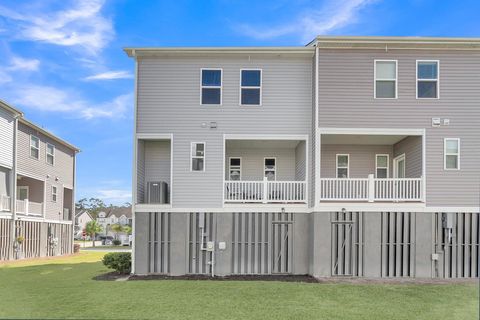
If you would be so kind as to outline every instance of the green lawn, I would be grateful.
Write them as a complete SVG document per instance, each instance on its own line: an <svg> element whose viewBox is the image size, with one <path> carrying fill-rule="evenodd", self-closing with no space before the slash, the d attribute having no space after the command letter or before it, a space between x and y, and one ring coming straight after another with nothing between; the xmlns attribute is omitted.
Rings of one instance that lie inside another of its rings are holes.
<svg viewBox="0 0 480 320"><path fill-rule="evenodd" d="M99 261L105 253L99 252L83 252L75 256L46 260L16 262L8 264L0 264L0 318L38 318L137 319L159 318L166 319L449 319L478 319L478 287L474 284L429 285L385 284L313 284L301 283L237 281L182 281L178 280L113 282L92 280L92 277L108 271Z"/></svg>

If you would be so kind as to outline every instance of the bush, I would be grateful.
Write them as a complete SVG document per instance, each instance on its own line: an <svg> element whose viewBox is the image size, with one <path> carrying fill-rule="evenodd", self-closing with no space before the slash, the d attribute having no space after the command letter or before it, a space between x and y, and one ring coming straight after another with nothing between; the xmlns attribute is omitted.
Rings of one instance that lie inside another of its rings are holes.
<svg viewBox="0 0 480 320"><path fill-rule="evenodd" d="M73 252L75 253L79 253L80 249L80 244L76 243L75 245L74 243Z"/></svg>
<svg viewBox="0 0 480 320"><path fill-rule="evenodd" d="M131 270L131 253L127 252L113 252L105 255L102 260L103 264L109 268L116 270L119 273L125 274L129 274Z"/></svg>
<svg viewBox="0 0 480 320"><path fill-rule="evenodd" d="M112 241L112 244L116 246L117 246L121 244L121 241L116 239Z"/></svg>

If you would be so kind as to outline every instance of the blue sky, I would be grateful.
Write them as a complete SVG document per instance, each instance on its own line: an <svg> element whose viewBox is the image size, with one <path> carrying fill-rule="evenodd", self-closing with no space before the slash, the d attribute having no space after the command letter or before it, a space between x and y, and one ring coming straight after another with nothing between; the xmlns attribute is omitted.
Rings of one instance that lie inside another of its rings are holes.
<svg viewBox="0 0 480 320"><path fill-rule="evenodd" d="M0 5L0 98L23 110L29 119L81 148L77 161L77 197L99 197L108 203L119 204L130 200L131 190L132 131L133 125L133 61L127 57L120 48L128 46L238 46L303 45L319 34L356 35L444 36L480 36L480 24L478 19L480 1L458 1L418 0L406 1L330 0L321 1L293 0L247 1L228 0L210 1L205 0L188 1L184 0L166 1L91 0L63 1L41 0L35 1L1 0Z"/></svg>

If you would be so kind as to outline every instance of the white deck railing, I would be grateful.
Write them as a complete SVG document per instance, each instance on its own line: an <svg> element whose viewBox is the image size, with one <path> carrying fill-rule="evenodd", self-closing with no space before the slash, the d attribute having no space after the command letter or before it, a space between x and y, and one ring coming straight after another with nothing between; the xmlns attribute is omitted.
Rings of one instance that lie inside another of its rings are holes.
<svg viewBox="0 0 480 320"><path fill-rule="evenodd" d="M270 181L265 180L261 181L225 181L224 183L225 191L224 192L225 202L245 203L305 203L307 198L307 187L305 181Z"/></svg>
<svg viewBox="0 0 480 320"><path fill-rule="evenodd" d="M12 199L9 196L5 195L0 195L0 211L11 211L10 199Z"/></svg>
<svg viewBox="0 0 480 320"><path fill-rule="evenodd" d="M16 200L16 209L17 213L32 215L42 215L43 209L43 203L39 203L30 201L27 199L23 200Z"/></svg>
<svg viewBox="0 0 480 320"><path fill-rule="evenodd" d="M320 200L331 201L367 201L371 202L378 201L423 201L423 178L375 178L372 174L367 178L324 178L320 179Z"/></svg>

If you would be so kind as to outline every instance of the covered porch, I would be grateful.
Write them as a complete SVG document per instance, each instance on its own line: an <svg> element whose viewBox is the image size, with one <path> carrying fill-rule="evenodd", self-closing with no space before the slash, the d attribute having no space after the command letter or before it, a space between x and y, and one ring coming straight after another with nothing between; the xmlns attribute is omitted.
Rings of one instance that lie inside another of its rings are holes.
<svg viewBox="0 0 480 320"><path fill-rule="evenodd" d="M16 206L16 210L17 214L21 214L35 216L43 216L44 214L45 185L45 181L37 179L25 175L17 174L17 185Z"/></svg>
<svg viewBox="0 0 480 320"><path fill-rule="evenodd" d="M233 138L225 140L224 197L224 203L268 203L303 204L307 203L307 137L296 137L289 139L274 138L262 139L237 139Z"/></svg>
<svg viewBox="0 0 480 320"><path fill-rule="evenodd" d="M400 130L360 131L351 130L343 132L338 129L333 131L326 130L321 133L321 149L320 180L318 184L321 201L397 202L424 202L424 140L423 130Z"/></svg>
<svg viewBox="0 0 480 320"><path fill-rule="evenodd" d="M10 188L11 182L11 169L6 167L0 166L0 213L3 212L10 212L11 210L11 192Z"/></svg>

